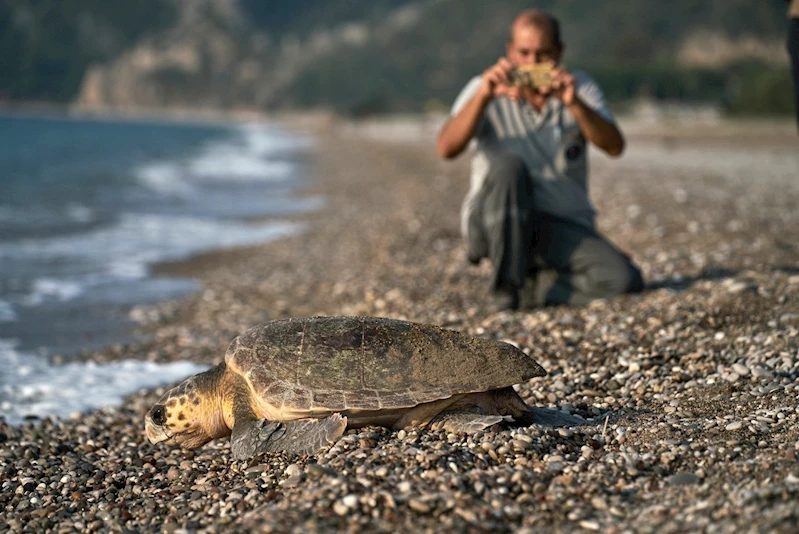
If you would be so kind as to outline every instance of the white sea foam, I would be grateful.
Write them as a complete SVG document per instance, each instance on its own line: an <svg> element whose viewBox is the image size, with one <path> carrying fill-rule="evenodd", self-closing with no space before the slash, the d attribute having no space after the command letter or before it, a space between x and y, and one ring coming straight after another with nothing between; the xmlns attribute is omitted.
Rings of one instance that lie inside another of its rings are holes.
<svg viewBox="0 0 799 534"><path fill-rule="evenodd" d="M21 206L0 205L0 222L3 226L24 229L61 229L76 223L83 225L97 221L97 213L89 207L83 204L75 202L70 202L63 206L39 205L19 207Z"/></svg>
<svg viewBox="0 0 799 534"><path fill-rule="evenodd" d="M92 273L76 273L64 278L50 277L36 279L31 286L30 293L22 300L22 304L32 306L48 301L67 301L80 295L88 288L126 279L140 279L147 276L151 263L180 260L207 251L253 245L288 236L302 231L303 225L299 223L278 221L258 224L188 217L146 214L126 214L115 225L82 234L52 238L23 240L0 245L0 262L4 259L41 263L92 264Z"/></svg>
<svg viewBox="0 0 799 534"><path fill-rule="evenodd" d="M15 322L17 319L17 315L12 304L4 300L0 299L0 323L6 322L4 323Z"/></svg>
<svg viewBox="0 0 799 534"><path fill-rule="evenodd" d="M247 145L253 151L266 156L275 153L282 153L294 150L305 150L310 149L313 143L310 137L288 134L284 131L267 125L254 123L241 126L241 130L245 137Z"/></svg>
<svg viewBox="0 0 799 534"><path fill-rule="evenodd" d="M66 213L68 218L73 221L83 223L88 223L95 220L95 212L90 208L82 204L73 202L68 204L66 208Z"/></svg>
<svg viewBox="0 0 799 534"><path fill-rule="evenodd" d="M179 164L172 162L157 162L144 165L136 170L135 174L141 184L161 195L172 196L180 198L187 198L193 195L195 190L185 178L185 173Z"/></svg>
<svg viewBox="0 0 799 534"><path fill-rule="evenodd" d="M84 289L83 284L73 281L67 281L54 278L40 278L33 281L30 293L24 299L24 305L33 306L39 305L46 301L58 301L62 302L71 300L83 293Z"/></svg>
<svg viewBox="0 0 799 534"><path fill-rule="evenodd" d="M278 158L290 151L305 148L311 143L307 138L287 134L265 125L246 125L236 128L234 137L209 143L197 153L184 159L153 162L143 165L136 170L135 174L141 184L159 194L181 198L188 198L198 192L196 186L197 182L268 182L286 179L290 176L294 168L292 163Z"/></svg>
<svg viewBox="0 0 799 534"><path fill-rule="evenodd" d="M119 406L125 396L142 390L176 382L204 370L208 367L185 361L166 364L129 360L103 364L88 362L79 362L60 365L52 365L42 358L35 355L17 352L13 341L0 339L0 414L9 424L20 424L27 416L46 417L67 417L76 412L83 412L104 407Z"/></svg>
<svg viewBox="0 0 799 534"><path fill-rule="evenodd" d="M288 177L294 167L290 162L264 160L259 154L243 154L234 148L220 146L192 160L189 165L189 169L193 175L205 178L242 181L272 181Z"/></svg>

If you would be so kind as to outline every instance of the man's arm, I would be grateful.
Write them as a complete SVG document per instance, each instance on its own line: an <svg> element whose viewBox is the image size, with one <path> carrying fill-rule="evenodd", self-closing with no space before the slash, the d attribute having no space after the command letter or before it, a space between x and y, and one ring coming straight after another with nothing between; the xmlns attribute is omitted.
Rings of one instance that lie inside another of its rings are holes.
<svg viewBox="0 0 799 534"><path fill-rule="evenodd" d="M439 156L446 159L451 159L462 153L474 135L479 124L484 110L492 99L491 95L486 96L482 91L478 91L467 103L464 107L447 121L442 128L437 139L436 150Z"/></svg>
<svg viewBox="0 0 799 534"><path fill-rule="evenodd" d="M436 145L436 150L439 156L446 159L451 159L462 153L474 135L482 117L483 112L493 98L500 95L506 95L512 98L518 98L518 88L507 86L508 75L513 66L507 58L500 58L495 64L483 73L480 85L474 96L444 124L439 134Z"/></svg>
<svg viewBox="0 0 799 534"><path fill-rule="evenodd" d="M611 156L618 156L622 154L625 146L625 140L620 130L613 123L609 122L596 112L581 101L576 95L571 104L567 106L577 122L585 138Z"/></svg>
<svg viewBox="0 0 799 534"><path fill-rule="evenodd" d="M621 132L613 122L607 120L583 102L577 94L575 77L562 67L558 67L553 71L554 79L552 87L546 90L562 101L575 118L581 131L586 139L611 156L618 156L624 151L625 141Z"/></svg>

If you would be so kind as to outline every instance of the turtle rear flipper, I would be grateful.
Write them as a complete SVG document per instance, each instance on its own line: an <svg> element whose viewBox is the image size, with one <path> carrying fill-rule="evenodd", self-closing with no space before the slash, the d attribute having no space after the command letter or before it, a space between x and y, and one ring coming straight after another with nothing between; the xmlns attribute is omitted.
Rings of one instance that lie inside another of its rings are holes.
<svg viewBox="0 0 799 534"><path fill-rule="evenodd" d="M495 424L501 423L505 421L505 417L498 415L487 415L478 409L460 409L444 411L431 420L429 427L434 430L438 430L442 429L454 433L474 433L487 428Z"/></svg>
<svg viewBox="0 0 799 534"><path fill-rule="evenodd" d="M553 427L578 426L587 424L585 420L579 417L568 414L556 409L546 408L535 408L531 407L527 412L519 416L514 415L514 419L517 424L521 426L530 426L534 424L539 425Z"/></svg>

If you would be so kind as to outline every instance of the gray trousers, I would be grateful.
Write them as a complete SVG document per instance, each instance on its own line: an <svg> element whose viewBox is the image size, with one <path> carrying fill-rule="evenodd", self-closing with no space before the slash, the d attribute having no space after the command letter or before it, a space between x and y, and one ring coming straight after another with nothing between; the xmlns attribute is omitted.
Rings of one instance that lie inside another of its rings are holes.
<svg viewBox="0 0 799 534"><path fill-rule="evenodd" d="M491 289L496 292L521 291L523 305L585 304L593 300L642 290L644 285L640 270L628 258L596 231L575 223L536 211L533 207L534 187L529 173L521 158L512 154L501 154L492 158L489 173L478 195L477 202L468 222L467 246L470 260L475 261L487 256L492 264Z"/></svg>

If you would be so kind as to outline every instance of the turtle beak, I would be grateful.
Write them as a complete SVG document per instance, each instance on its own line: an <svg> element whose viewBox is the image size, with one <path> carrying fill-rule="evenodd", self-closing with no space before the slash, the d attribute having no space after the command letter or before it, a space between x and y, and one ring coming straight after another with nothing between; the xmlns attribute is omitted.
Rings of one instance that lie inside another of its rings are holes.
<svg viewBox="0 0 799 534"><path fill-rule="evenodd" d="M165 432L163 428L156 426L148 417L145 421L145 430L147 437L152 444L156 444L161 442L168 441L171 437Z"/></svg>
<svg viewBox="0 0 799 534"><path fill-rule="evenodd" d="M148 438L151 443L154 444L167 441L172 437L164 430L163 423L165 422L164 409L163 405L155 405L145 416L145 431Z"/></svg>

